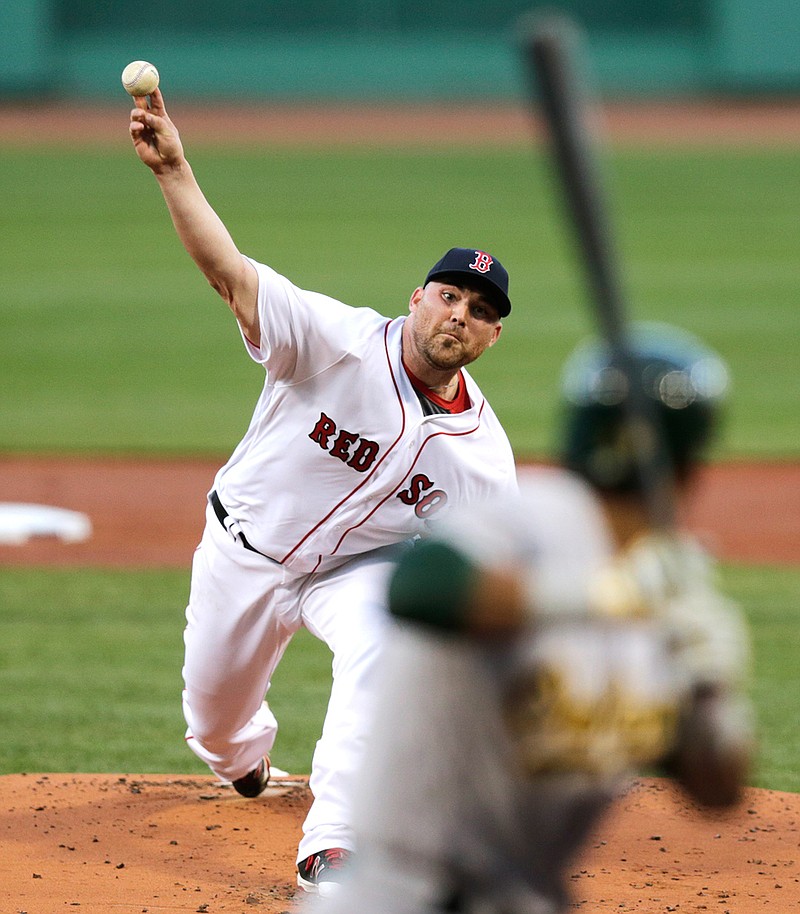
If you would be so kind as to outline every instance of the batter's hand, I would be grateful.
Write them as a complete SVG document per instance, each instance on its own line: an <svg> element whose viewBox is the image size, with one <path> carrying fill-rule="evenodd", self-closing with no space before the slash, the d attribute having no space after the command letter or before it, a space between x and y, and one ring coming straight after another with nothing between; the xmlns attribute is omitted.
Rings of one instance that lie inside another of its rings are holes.
<svg viewBox="0 0 800 914"><path fill-rule="evenodd" d="M183 148L178 131L167 114L162 93L157 87L149 97L136 97L136 107L131 111L130 132L134 147L140 159L156 174L160 174L178 166L185 161Z"/></svg>

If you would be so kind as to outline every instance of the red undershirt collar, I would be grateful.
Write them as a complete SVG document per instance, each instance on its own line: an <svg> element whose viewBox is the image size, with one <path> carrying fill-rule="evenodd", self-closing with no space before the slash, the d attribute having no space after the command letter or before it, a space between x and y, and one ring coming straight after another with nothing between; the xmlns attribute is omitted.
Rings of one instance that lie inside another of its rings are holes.
<svg viewBox="0 0 800 914"><path fill-rule="evenodd" d="M470 402L462 374L460 369L458 375L459 386L456 397L451 401L445 400L433 391L418 378L413 373L403 362L406 373L414 388L433 403L452 414L463 412L470 408Z"/></svg>

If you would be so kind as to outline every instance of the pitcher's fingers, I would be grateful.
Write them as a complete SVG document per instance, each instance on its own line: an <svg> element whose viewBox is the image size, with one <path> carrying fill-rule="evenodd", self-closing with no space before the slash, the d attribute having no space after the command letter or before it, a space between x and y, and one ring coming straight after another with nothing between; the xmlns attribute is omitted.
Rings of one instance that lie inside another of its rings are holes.
<svg viewBox="0 0 800 914"><path fill-rule="evenodd" d="M132 109L130 115L130 126L132 130L136 128L137 130L145 127L148 115L149 115L149 109L137 107Z"/></svg>
<svg viewBox="0 0 800 914"><path fill-rule="evenodd" d="M166 111L163 96L160 89L157 86L149 96L150 102L150 109L152 113L161 117L166 117Z"/></svg>
<svg viewBox="0 0 800 914"><path fill-rule="evenodd" d="M129 128L131 136L134 140L140 138L146 128L146 125L138 121L131 121Z"/></svg>

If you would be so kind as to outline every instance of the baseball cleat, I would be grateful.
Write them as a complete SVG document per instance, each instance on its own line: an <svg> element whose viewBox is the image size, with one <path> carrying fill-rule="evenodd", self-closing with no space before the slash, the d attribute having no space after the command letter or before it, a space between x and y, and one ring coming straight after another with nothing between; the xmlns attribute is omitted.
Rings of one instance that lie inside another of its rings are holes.
<svg viewBox="0 0 800 914"><path fill-rule="evenodd" d="M239 794L245 797L252 798L259 796L267 786L270 778L270 766L268 758L264 757L254 769L243 776L232 781L232 785Z"/></svg>
<svg viewBox="0 0 800 914"><path fill-rule="evenodd" d="M297 885L306 892L324 897L330 897L335 894L340 885L343 871L347 866L353 855L351 851L341 848L330 848L311 855L297 865Z"/></svg>

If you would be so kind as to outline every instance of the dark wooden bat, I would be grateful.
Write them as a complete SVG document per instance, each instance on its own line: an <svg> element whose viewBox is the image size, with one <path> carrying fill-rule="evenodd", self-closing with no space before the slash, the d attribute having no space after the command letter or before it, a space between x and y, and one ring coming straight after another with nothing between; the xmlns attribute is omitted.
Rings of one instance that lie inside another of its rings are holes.
<svg viewBox="0 0 800 914"><path fill-rule="evenodd" d="M593 309L600 333L610 347L612 360L627 377L629 394L625 401L630 434L633 442L642 491L654 528L670 528L674 521L670 463L659 421L640 384L635 382L633 355L629 338L629 322L604 182L601 175L598 153L599 142L588 102L588 82L581 66L581 34L576 24L559 13L523 18L519 30L521 47L530 83L530 97L536 114L542 112L549 131L554 162L585 270Z"/></svg>

